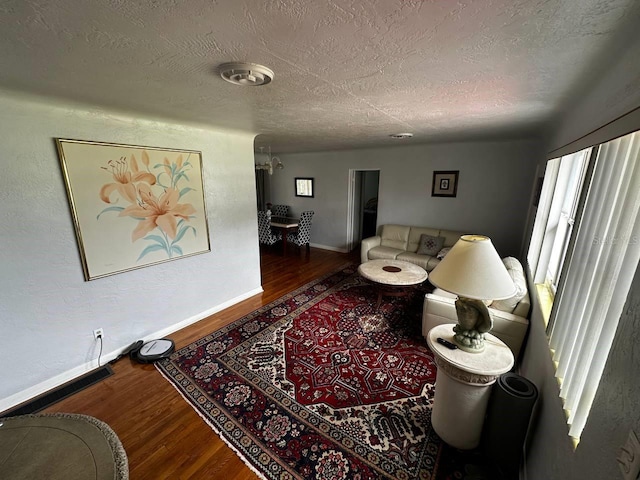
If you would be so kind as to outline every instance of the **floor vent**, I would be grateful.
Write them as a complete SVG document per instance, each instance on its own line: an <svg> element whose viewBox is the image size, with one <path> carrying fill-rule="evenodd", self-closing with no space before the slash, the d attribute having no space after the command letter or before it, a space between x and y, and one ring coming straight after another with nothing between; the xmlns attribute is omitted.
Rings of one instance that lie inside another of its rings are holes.
<svg viewBox="0 0 640 480"><path fill-rule="evenodd" d="M107 365L82 376L57 388L52 390L14 408L0 414L0 417L8 417L36 413L106 378L112 375L113 371L109 365Z"/></svg>

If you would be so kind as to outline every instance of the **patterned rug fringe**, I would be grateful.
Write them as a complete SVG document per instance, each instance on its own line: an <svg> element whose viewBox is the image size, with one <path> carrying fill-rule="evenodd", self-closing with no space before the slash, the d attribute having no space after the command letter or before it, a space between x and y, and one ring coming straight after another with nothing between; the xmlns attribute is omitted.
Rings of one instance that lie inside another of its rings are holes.
<svg viewBox="0 0 640 480"><path fill-rule="evenodd" d="M228 440L222 435L220 430L202 413L197 408L190 400L166 374L162 369L155 365L157 370L161 375L164 378L173 386L178 393L193 409L198 415L214 432L245 464L248 468L262 480L267 480L266 476L252 465L248 458L247 458Z"/></svg>

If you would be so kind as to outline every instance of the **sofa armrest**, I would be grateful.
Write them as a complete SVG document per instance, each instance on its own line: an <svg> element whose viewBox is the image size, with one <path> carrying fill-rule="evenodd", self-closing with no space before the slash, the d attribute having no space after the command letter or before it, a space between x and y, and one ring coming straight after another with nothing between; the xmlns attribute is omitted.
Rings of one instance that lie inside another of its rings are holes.
<svg viewBox="0 0 640 480"><path fill-rule="evenodd" d="M529 323L528 319L511 313L489 308L490 313L493 319L493 328L491 333L500 339L511 348L516 362L519 357L522 345L527 334Z"/></svg>
<svg viewBox="0 0 640 480"><path fill-rule="evenodd" d="M528 329L529 322L526 318L515 315L511 313L489 308L493 321L493 329L489 332L501 340L510 347L515 359L519 357L520 350ZM453 324L457 323L457 314L455 308L455 299L432 294L426 294L423 306L422 333L425 338L433 327L443 324Z"/></svg>
<svg viewBox="0 0 640 480"><path fill-rule="evenodd" d="M453 324L457 323L457 314L455 308L455 298L451 298L432 294L426 294L423 306L422 331L422 335L426 338L430 330L435 327L442 324Z"/></svg>
<svg viewBox="0 0 640 480"><path fill-rule="evenodd" d="M381 236L372 236L374 237L369 237L361 241L361 263L365 263L369 260L368 255L368 251L372 248L381 244Z"/></svg>

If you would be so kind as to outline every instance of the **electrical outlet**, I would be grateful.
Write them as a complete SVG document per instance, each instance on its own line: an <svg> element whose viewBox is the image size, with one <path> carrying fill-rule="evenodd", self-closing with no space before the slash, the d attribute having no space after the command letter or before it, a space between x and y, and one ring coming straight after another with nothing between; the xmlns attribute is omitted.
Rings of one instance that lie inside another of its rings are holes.
<svg viewBox="0 0 640 480"><path fill-rule="evenodd" d="M104 333L102 328L97 328L99 329L94 330L93 335L94 333L94 339L103 338L104 340Z"/></svg>
<svg viewBox="0 0 640 480"><path fill-rule="evenodd" d="M623 447L622 446L619 453L616 458L622 472L624 480L636 480L640 472L640 443L634 431L631 429L627 441Z"/></svg>

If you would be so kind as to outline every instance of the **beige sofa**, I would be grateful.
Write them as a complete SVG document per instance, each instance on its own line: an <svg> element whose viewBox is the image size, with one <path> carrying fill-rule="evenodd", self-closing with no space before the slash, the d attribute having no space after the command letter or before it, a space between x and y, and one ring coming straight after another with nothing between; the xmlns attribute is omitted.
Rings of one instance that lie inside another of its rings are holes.
<svg viewBox="0 0 640 480"><path fill-rule="evenodd" d="M516 360L518 359L522 345L528 329L529 324L528 315L530 307L530 299L525 276L522 266L518 260L512 257L506 257L503 261L516 286L517 292L515 296L509 299L492 302L488 307L493 320L493 329L489 332L497 337L510 347ZM432 294L426 294L423 307L422 334L426 338L430 329L438 325L449 323L453 324L457 323L457 316L454 303L456 296L437 288Z"/></svg>
<svg viewBox="0 0 640 480"><path fill-rule="evenodd" d="M379 235L363 239L361 243L361 262L377 259L394 259L408 261L418 265L429 272L440 262L435 254L431 255L417 253L422 235L444 238L442 248L452 247L464 233L455 231L434 228L386 224L381 227Z"/></svg>

